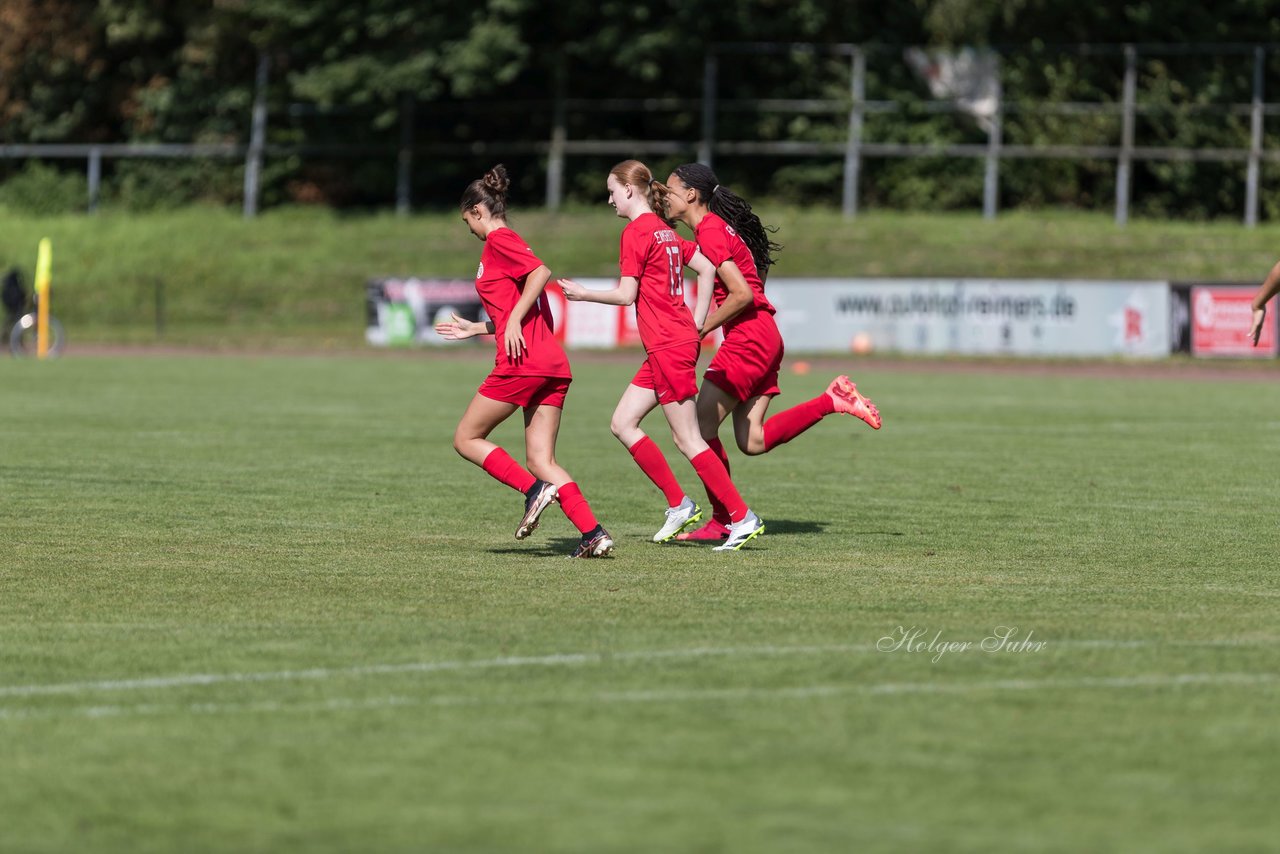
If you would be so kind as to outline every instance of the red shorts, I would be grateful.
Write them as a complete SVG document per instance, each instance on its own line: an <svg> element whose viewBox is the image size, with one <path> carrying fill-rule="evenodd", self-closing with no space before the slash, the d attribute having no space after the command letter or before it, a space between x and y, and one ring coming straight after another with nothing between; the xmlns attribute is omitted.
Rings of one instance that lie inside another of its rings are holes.
<svg viewBox="0 0 1280 854"><path fill-rule="evenodd" d="M477 390L479 394L492 400L513 404L527 408L543 405L563 408L567 393L571 380L566 378L535 376L507 376L490 374Z"/></svg>
<svg viewBox="0 0 1280 854"><path fill-rule="evenodd" d="M697 341L650 352L633 379L632 384L642 388L654 390L660 404L678 402L695 397L697 393L696 368L700 345Z"/></svg>
<svg viewBox="0 0 1280 854"><path fill-rule="evenodd" d="M784 351L782 339L772 314L761 312L737 324L728 332L704 374L704 380L709 381L739 401L745 401L755 396L780 394L778 379Z"/></svg>

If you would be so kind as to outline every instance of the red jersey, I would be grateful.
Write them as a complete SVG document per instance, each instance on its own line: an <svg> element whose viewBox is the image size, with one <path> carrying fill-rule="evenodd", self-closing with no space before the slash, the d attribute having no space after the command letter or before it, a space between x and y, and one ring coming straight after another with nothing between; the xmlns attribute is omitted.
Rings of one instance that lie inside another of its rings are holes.
<svg viewBox="0 0 1280 854"><path fill-rule="evenodd" d="M646 353L690 343L696 343L699 339L692 315L684 299L684 263L680 239L670 225L650 211L631 221L623 230L620 242L620 277L635 277L639 283L636 305L637 328Z"/></svg>
<svg viewBox="0 0 1280 854"><path fill-rule="evenodd" d="M526 314L521 324L526 347L525 353L515 363L509 360L505 351L503 339L508 317L520 298L528 275L543 264L519 235L504 226L487 235L476 277L476 289L495 328L497 350L493 374L572 378L569 363L560 344L553 335L554 323L546 296L542 294Z"/></svg>
<svg viewBox="0 0 1280 854"><path fill-rule="evenodd" d="M752 291L752 304L736 317L724 324L725 335L739 322L762 312L774 315L775 309L765 295L763 282L760 277L750 250L735 230L716 214L708 212L695 229L698 249L717 269L728 260L734 261ZM728 290L718 274L715 279L713 295L713 306L720 306L728 295Z"/></svg>

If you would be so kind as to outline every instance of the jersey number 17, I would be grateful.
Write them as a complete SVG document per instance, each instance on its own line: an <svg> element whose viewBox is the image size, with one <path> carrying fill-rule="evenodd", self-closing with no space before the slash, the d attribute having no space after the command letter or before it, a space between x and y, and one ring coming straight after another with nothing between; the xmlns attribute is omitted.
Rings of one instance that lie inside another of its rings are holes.
<svg viewBox="0 0 1280 854"><path fill-rule="evenodd" d="M683 267L681 250L679 246L666 246L666 255L668 266L670 295L675 296L683 296Z"/></svg>

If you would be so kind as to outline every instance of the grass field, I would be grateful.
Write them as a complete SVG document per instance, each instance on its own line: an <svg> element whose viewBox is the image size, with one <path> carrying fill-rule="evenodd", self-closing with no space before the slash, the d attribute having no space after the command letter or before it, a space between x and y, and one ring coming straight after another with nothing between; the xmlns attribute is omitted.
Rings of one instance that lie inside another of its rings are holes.
<svg viewBox="0 0 1280 854"><path fill-rule="evenodd" d="M662 500L607 431L608 415L633 366L579 358L559 454L619 543L614 559L567 561L576 534L554 507L531 542L511 538L521 499L451 452L452 427L487 367L476 357L74 358L55 363L0 362L4 558L0 587L0 851L1274 851L1280 681L1276 524L1280 394L1271 383L1010 376L862 368L855 376L886 415L882 432L836 416L771 455L734 461L738 484L770 532L740 554L645 542L661 520ZM1003 626L1043 647L938 650L938 643L979 643ZM784 403L818 393L826 376L786 377ZM915 628L935 649L886 649ZM519 430L504 424L496 438L518 454ZM672 462L692 490L689 467Z"/></svg>
<svg viewBox="0 0 1280 854"><path fill-rule="evenodd" d="M275 210L246 222L237 211L196 207L158 213L34 218L0 210L0 273L17 264L25 269L30 284L38 239L47 236L54 242L54 311L65 322L71 343L106 341L288 349L347 349L363 340L365 281L371 277L416 275L467 279L472 275L482 247L464 228L448 199L444 211L399 218L392 215L346 215L301 207ZM785 246L773 276L957 276L1260 281L1276 260L1280 223L1247 230L1234 221L1209 223L1134 221L1122 230L1105 213L1011 212L990 223L975 214L928 214L873 211L849 223L832 210L788 208L760 199L757 208ZM553 214L535 210L516 210L511 221L559 276L614 276L621 223L603 203ZM162 290L163 331L157 331L156 290Z"/></svg>

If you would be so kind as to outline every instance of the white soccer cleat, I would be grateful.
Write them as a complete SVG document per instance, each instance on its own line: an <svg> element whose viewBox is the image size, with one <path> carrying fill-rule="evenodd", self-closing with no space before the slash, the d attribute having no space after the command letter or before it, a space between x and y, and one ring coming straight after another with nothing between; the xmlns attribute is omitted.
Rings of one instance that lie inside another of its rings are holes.
<svg viewBox="0 0 1280 854"><path fill-rule="evenodd" d="M723 551L738 550L749 541L765 532L765 523L749 509L746 516L740 521L729 526L729 536L724 544L714 547L714 551Z"/></svg>
<svg viewBox="0 0 1280 854"><path fill-rule="evenodd" d="M685 496L679 505L666 509L666 520L663 526L652 538L653 542L658 543L667 542L673 539L682 531L702 518L702 512L699 506L689 497Z"/></svg>

